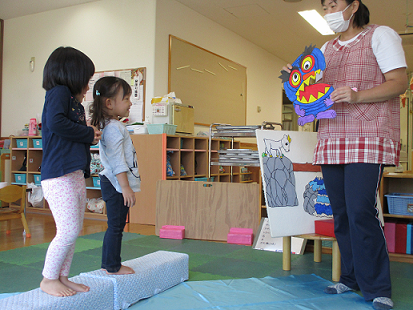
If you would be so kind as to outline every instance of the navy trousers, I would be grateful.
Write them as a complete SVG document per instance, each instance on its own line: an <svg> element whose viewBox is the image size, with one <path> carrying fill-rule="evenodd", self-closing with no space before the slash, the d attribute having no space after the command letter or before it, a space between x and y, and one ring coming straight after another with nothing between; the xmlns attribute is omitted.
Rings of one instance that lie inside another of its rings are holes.
<svg viewBox="0 0 413 310"><path fill-rule="evenodd" d="M129 208L124 205L124 199L122 194L116 191L116 190L108 179L104 176L100 176L100 182L102 194L102 197L106 204L107 218L108 227L104 237L102 249L102 262L101 267L112 273L119 271L121 267L121 247L123 232L125 226Z"/></svg>
<svg viewBox="0 0 413 310"><path fill-rule="evenodd" d="M377 297L391 297L390 263L384 233L378 218L378 211L376 207L376 198L383 169L383 165L375 164L355 163L357 164L333 165L322 165L322 171L326 189L334 215L334 230L341 254L341 273L340 282L355 290L360 289L366 301L370 301Z"/></svg>

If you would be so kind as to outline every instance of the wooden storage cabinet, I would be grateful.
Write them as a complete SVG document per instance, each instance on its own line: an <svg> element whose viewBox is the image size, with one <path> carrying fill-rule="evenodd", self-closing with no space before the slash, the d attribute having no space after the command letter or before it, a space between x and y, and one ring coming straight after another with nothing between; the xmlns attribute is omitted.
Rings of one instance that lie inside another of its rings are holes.
<svg viewBox="0 0 413 310"><path fill-rule="evenodd" d="M392 173L384 172L380 187L380 199L382 207L384 219L388 218L405 219L413 221L413 216L401 215L390 214L389 212L386 194L393 193L413 193L413 171L408 171L401 173ZM390 253L389 254L392 261L408 262L413 263L413 255L408 254Z"/></svg>
<svg viewBox="0 0 413 310"><path fill-rule="evenodd" d="M40 179L42 158L42 148L36 146L34 142L37 139L41 139L41 136L27 136L25 137L11 137L11 150L10 154L11 162L11 180L12 184L21 185L29 183L35 183L35 177ZM101 193L100 188L94 187L92 177L86 179L87 193L87 198L96 198L101 197ZM51 212L45 199L44 198L42 207L34 207L26 200L27 212L38 213L49 213ZM106 220L106 210L104 210L103 214L92 213L85 207L85 218L92 219L99 219ZM25 182L16 182L15 177L16 174L23 175L25 176ZM26 156L26 168L24 171L20 171L23 165ZM91 153L100 151L98 148L91 148ZM26 147L19 147L23 140L25 143ZM96 177L99 175L93 175Z"/></svg>
<svg viewBox="0 0 413 310"><path fill-rule="evenodd" d="M251 228L255 231L258 227L261 218L260 214L258 201L260 188L259 184L246 184L222 182L207 183L203 182L161 180L157 182L156 232L158 235L160 228L164 225L172 225L185 226L185 237L192 239L214 240L219 241L226 241L228 233L231 227Z"/></svg>
<svg viewBox="0 0 413 310"><path fill-rule="evenodd" d="M41 137L29 137L11 137L11 150L10 154L11 164L11 183L17 185L31 183L35 183L35 176L40 176L40 169L42 158L42 148L33 148L33 139L41 139ZM16 175L23 175L25 182L16 180ZM21 147L21 145L24 141L25 147ZM25 164L25 170L23 166L23 165Z"/></svg>
<svg viewBox="0 0 413 310"><path fill-rule="evenodd" d="M189 136L185 136L161 134L152 134L148 135L131 135L134 146L136 150L139 170L141 178L141 192L136 193L136 204L130 211L130 222L134 223L155 225L156 221L156 184L158 180L179 180L184 181L207 180L208 176L208 150L209 142L208 137ZM241 173L241 167L233 167L233 182L238 183L250 183L254 182L261 184L259 167L248 167L248 171ZM231 166L223 167L226 172L220 172L220 166L212 166L212 173L211 174L214 178L214 182L231 182ZM230 148L231 144L231 140L225 139L212 139L211 156L218 156L218 150L221 148ZM172 168L175 173L175 176L167 176L166 171L167 157L169 157ZM245 148L247 147L241 143L235 141L236 147ZM187 175L181 175L180 170L182 165ZM257 204L261 205L261 199Z"/></svg>

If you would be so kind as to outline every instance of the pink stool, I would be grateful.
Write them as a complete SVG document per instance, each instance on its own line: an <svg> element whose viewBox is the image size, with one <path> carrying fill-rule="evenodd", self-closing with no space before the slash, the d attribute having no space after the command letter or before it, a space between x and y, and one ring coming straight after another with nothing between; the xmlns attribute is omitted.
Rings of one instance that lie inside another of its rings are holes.
<svg viewBox="0 0 413 310"><path fill-rule="evenodd" d="M160 229L159 236L160 238L175 239L184 239L185 235L185 226L165 225Z"/></svg>
<svg viewBox="0 0 413 310"><path fill-rule="evenodd" d="M253 242L253 229L249 228L233 228L235 227L231 228L229 233L227 236L227 243L234 244L245 245L249 245L251 246Z"/></svg>

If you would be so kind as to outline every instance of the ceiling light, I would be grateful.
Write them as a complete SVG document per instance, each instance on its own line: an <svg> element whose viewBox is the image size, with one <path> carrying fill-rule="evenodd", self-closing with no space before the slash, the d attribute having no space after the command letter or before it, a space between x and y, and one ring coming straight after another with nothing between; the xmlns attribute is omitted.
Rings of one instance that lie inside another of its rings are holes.
<svg viewBox="0 0 413 310"><path fill-rule="evenodd" d="M333 35L334 33L329 27L327 23L323 17L315 10L305 10L307 11L302 11L298 12L304 19L320 33L323 35Z"/></svg>

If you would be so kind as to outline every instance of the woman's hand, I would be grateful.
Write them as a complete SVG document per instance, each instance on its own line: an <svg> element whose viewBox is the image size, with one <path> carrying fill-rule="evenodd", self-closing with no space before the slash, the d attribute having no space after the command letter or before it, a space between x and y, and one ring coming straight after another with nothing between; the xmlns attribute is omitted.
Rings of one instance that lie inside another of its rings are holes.
<svg viewBox="0 0 413 310"><path fill-rule="evenodd" d="M282 71L287 71L285 72L291 73L292 65L290 64L285 65L287 66L283 66Z"/></svg>
<svg viewBox="0 0 413 310"><path fill-rule="evenodd" d="M348 86L335 89L332 93L330 97L334 102L363 103L379 102L383 102L387 100L392 99L404 93L408 87L408 81L406 72L406 68L399 68L388 72L384 74L385 82L379 85L369 89L356 91Z"/></svg>
<svg viewBox="0 0 413 310"><path fill-rule="evenodd" d="M333 101L339 103L345 102L348 103L357 103L358 101L358 96L357 91L347 86L343 87L341 87L336 89L331 93L330 98Z"/></svg>

